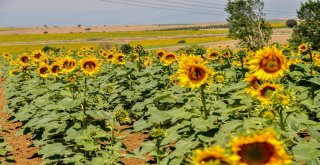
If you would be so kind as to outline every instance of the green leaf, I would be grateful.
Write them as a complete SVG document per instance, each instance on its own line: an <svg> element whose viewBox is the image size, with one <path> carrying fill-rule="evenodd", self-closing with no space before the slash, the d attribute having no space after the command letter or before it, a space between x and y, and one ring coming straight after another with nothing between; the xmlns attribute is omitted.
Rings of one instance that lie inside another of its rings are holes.
<svg viewBox="0 0 320 165"><path fill-rule="evenodd" d="M298 145L293 147L293 154L296 160L305 160L318 159L316 158L320 157L320 152L316 147L320 147L318 146L314 147L316 146L314 146L309 144L298 144Z"/></svg>
<svg viewBox="0 0 320 165"><path fill-rule="evenodd" d="M81 104L81 100L75 100L71 98L64 98L58 102L57 105L58 105L63 109L71 109L80 105Z"/></svg>

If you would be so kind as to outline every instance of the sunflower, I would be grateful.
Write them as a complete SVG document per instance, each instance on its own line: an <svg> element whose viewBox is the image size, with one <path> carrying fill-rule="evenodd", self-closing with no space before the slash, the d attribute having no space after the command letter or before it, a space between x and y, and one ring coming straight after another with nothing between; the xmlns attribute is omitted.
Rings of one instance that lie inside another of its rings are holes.
<svg viewBox="0 0 320 165"><path fill-rule="evenodd" d="M282 90L282 87L276 84L272 84L266 83L262 85L254 92L250 94L253 94L251 95L257 98L263 105L267 105L272 103L272 94L276 93L277 92Z"/></svg>
<svg viewBox="0 0 320 165"><path fill-rule="evenodd" d="M179 67L177 72L179 81L181 86L185 86L189 87L193 89L201 86L201 85L209 83L211 78L213 74L213 71L206 66L205 63L201 57L195 56L191 55L193 56L186 56L182 57L181 61L179 61Z"/></svg>
<svg viewBox="0 0 320 165"><path fill-rule="evenodd" d="M165 54L164 54L161 59L161 60L164 64L162 65L167 66L171 64L176 61L177 61L178 58L177 57L174 53L170 52L169 52Z"/></svg>
<svg viewBox="0 0 320 165"><path fill-rule="evenodd" d="M41 50L36 50L32 52L32 59L36 62L40 62L41 60L45 55L43 51Z"/></svg>
<svg viewBox="0 0 320 165"><path fill-rule="evenodd" d="M299 53L303 53L307 51L309 49L309 45L305 43L303 43L299 45L298 48Z"/></svg>
<svg viewBox="0 0 320 165"><path fill-rule="evenodd" d="M83 73L87 75L92 76L93 74L97 74L100 70L100 63L98 59L91 57L87 57L89 58L82 59L79 61L80 65L80 67Z"/></svg>
<svg viewBox="0 0 320 165"><path fill-rule="evenodd" d="M274 131L270 129L265 129L264 131L258 132L253 135L241 136L234 138L231 142L232 150L235 156L239 157L239 162L236 164L243 165L281 165L290 164L292 161L290 156L286 152L281 142L277 140Z"/></svg>
<svg viewBox="0 0 320 165"><path fill-rule="evenodd" d="M49 73L49 69L48 65L42 64L38 69L38 73L40 77L44 78L48 77Z"/></svg>
<svg viewBox="0 0 320 165"><path fill-rule="evenodd" d="M286 71L288 67L287 65L287 61L286 57L281 53L283 52L279 50L275 47L266 47L264 48L259 50L250 62L250 64L249 68L258 79L265 81L271 81L279 77L283 77L284 76L284 72Z"/></svg>
<svg viewBox="0 0 320 165"><path fill-rule="evenodd" d="M10 60L12 59L12 57L10 53L6 52L5 51L2 55L5 59Z"/></svg>
<svg viewBox="0 0 320 165"><path fill-rule="evenodd" d="M81 51L79 51L78 53L77 51L77 56L81 57L85 54Z"/></svg>
<svg viewBox="0 0 320 165"><path fill-rule="evenodd" d="M87 47L86 46L82 46L81 49L82 51L86 51L87 49Z"/></svg>
<svg viewBox="0 0 320 165"><path fill-rule="evenodd" d="M223 58L227 58L227 59L231 58L232 54L233 53L229 50L227 50L223 52L222 55Z"/></svg>
<svg viewBox="0 0 320 165"><path fill-rule="evenodd" d="M157 57L161 59L162 57L165 53L166 52L162 50L158 50L156 54L157 54Z"/></svg>
<svg viewBox="0 0 320 165"><path fill-rule="evenodd" d="M119 64L125 64L124 57L125 57L123 53L117 53L113 60L114 63Z"/></svg>
<svg viewBox="0 0 320 165"><path fill-rule="evenodd" d="M64 73L68 73L71 72L76 69L77 65L76 60L72 59L74 58L68 57L64 57L66 58L61 59L61 68Z"/></svg>
<svg viewBox="0 0 320 165"><path fill-rule="evenodd" d="M29 58L28 54L23 54L19 56L19 58L20 64L24 65L24 66L29 64Z"/></svg>
<svg viewBox="0 0 320 165"><path fill-rule="evenodd" d="M221 55L219 51L215 50L211 49L213 50L210 49L207 49L207 54L206 55L207 59L212 60L218 60L219 59Z"/></svg>
<svg viewBox="0 0 320 165"><path fill-rule="evenodd" d="M235 161L237 161L237 157L236 156L228 157L225 154L225 149L224 149L219 146L215 146L207 149L202 150L200 149L196 150L192 159L194 165L225 165L234 164Z"/></svg>
<svg viewBox="0 0 320 165"><path fill-rule="evenodd" d="M108 62L109 61L113 61L115 57L116 56L112 53L110 53L106 56Z"/></svg>
<svg viewBox="0 0 320 165"><path fill-rule="evenodd" d="M50 67L50 71L52 75L57 76L58 76L61 70L61 67L59 63L53 63Z"/></svg>
<svg viewBox="0 0 320 165"><path fill-rule="evenodd" d="M221 83L225 82L226 77L225 76L223 73L217 73L213 75L214 82L217 83Z"/></svg>

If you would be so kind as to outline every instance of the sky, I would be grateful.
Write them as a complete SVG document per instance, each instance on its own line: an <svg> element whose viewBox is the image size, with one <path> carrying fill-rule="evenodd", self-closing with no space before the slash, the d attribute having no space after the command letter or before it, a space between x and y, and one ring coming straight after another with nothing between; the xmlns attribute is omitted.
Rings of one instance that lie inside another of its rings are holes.
<svg viewBox="0 0 320 165"><path fill-rule="evenodd" d="M218 22L225 21L227 17L227 13L223 9L228 0L0 0L0 27L41 26L47 25L50 26L75 26L79 24L84 25L118 25L141 24L177 24L190 23L213 22ZM299 9L301 2L305 2L308 0L264 0L266 17L267 19L284 18L296 18L296 9Z"/></svg>

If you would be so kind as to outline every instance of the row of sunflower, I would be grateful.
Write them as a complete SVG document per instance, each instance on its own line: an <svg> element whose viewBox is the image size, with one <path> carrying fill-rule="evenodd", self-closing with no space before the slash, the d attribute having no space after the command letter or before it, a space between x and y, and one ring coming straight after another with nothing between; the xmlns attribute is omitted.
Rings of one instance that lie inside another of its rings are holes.
<svg viewBox="0 0 320 165"><path fill-rule="evenodd" d="M304 154L299 151L311 141L303 139L308 136L314 144L320 144L315 137L317 134L308 130L311 124L315 130L320 126L310 118L305 118L306 114L313 117L318 105L319 94L315 78L319 77L320 56L317 51L312 51L307 44L301 44L297 52L286 45L276 45L263 48L255 52L247 49L233 49L226 47L207 48L202 55L189 54L185 51L169 52L162 50L145 51L139 46L129 54L125 54L116 48L105 50L86 45L77 50L63 50L58 52L37 50L24 53L16 57L6 52L2 54L6 60L1 63L9 68L8 86L22 86L26 88L34 80L39 81L41 88L48 84L51 94L38 94L33 100L19 97L14 93L8 100L13 109L26 109L34 103L41 104L35 108L41 107L44 99L53 97L57 104L61 105L67 110L61 110L64 114L75 113L62 122L62 117L55 119L55 124L68 123L66 127L44 131L48 138L61 138L50 141L44 140L39 145L62 147L67 151L43 156L52 163L89 163L96 162L93 156L117 155L111 164L121 163L126 155L120 154L125 149L116 144L115 122L133 125L133 130L128 131L146 132L152 137L130 155L141 158L145 153L151 155L157 164L214 164L271 165L290 164L294 160L316 162L317 156L305 160L301 158ZM31 116L25 120L26 130L31 130L26 126L35 125L39 113L42 118L49 120L53 117L45 113L45 109L60 108L52 105L41 108L41 112L34 109ZM17 119L23 119L25 112L18 110L14 113ZM119 111L114 120L109 118L109 112ZM47 129L39 124L33 133ZM98 132L110 135L109 143ZM27 103L15 104L23 99L27 99ZM59 155L61 159L53 159L53 154ZM111 160L98 159L106 164ZM308 131L301 139L301 131ZM94 146L87 146L89 141ZM10 81L15 79L21 79L21 81ZM76 121L70 125L70 120ZM8 87L9 92L14 88ZM73 100L80 97L80 101ZM78 153L83 154L75 158ZM57 130L56 134L50 135Z"/></svg>

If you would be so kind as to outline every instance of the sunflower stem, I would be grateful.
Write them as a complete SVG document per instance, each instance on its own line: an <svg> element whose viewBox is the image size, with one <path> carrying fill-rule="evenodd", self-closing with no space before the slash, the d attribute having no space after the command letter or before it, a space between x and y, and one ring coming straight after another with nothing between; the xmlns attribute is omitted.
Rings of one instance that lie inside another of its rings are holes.
<svg viewBox="0 0 320 165"><path fill-rule="evenodd" d="M204 89L205 89L205 84L203 84L202 86L201 84L200 90L201 96L201 100L203 105L204 119L207 119L209 115L209 113L206 106L206 101Z"/></svg>
<svg viewBox="0 0 320 165"><path fill-rule="evenodd" d="M111 154L113 157L114 153L115 139L115 117L114 117L112 122L111 129L112 129L111 132Z"/></svg>
<svg viewBox="0 0 320 165"><path fill-rule="evenodd" d="M141 65L141 51L139 51L138 54L138 69L140 73L142 68Z"/></svg>
<svg viewBox="0 0 320 165"><path fill-rule="evenodd" d="M84 85L83 100L83 107L82 105L83 109L83 125L82 125L85 130L87 128L87 124L86 117L87 117L86 112L86 102L87 88L87 78L85 75L84 80Z"/></svg>
<svg viewBox="0 0 320 165"><path fill-rule="evenodd" d="M280 121L280 126L282 130L285 130L285 125L283 115L283 109L280 109L279 113Z"/></svg>
<svg viewBox="0 0 320 165"><path fill-rule="evenodd" d="M160 160L161 162L160 155L160 141L158 138L156 141L156 155L157 153L156 157L157 165L160 165Z"/></svg>

